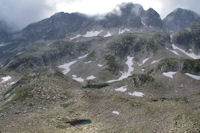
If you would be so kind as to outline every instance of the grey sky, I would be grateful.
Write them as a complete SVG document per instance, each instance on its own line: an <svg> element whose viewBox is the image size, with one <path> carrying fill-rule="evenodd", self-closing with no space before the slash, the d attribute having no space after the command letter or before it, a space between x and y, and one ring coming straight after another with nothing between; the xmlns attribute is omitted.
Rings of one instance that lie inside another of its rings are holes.
<svg viewBox="0 0 200 133"><path fill-rule="evenodd" d="M144 8L145 9L147 9L151 7L155 9L161 16L163 18L172 11L177 8L184 8L192 10L200 14L200 10L199 6L200 4L200 0L0 0L0 20L4 20L6 21L10 24L17 29L23 28L25 26L33 22L35 22L48 17L53 14L60 11L69 12L69 13L74 12L79 12L88 14L92 15L97 14L102 14L110 11L114 8L121 3L126 2L130 2L137 3L141 4Z"/></svg>

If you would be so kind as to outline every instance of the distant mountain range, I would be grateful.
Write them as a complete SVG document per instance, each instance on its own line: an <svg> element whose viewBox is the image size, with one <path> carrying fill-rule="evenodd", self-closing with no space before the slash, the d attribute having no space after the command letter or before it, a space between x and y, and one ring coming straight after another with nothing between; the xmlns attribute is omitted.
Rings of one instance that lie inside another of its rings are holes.
<svg viewBox="0 0 200 133"><path fill-rule="evenodd" d="M128 3L121 5L119 9L109 13L104 16L93 16L93 17L78 13L58 13L48 18L36 23L31 24L22 30L14 33L10 33L5 23L0 23L0 116L0 132L41 132L56 133L67 132L71 133L106 132L120 133L127 132L145 132L174 132L181 133L185 132L198 133L200 129L200 43L200 17L195 13L191 11L183 9L178 9L169 14L166 18L162 20L157 12L153 9L144 10L143 7L137 4Z"/></svg>
<svg viewBox="0 0 200 133"><path fill-rule="evenodd" d="M151 8L145 11L142 6L137 4L129 3L125 3L120 5L120 9L107 14L101 17L95 16L90 17L84 14L78 13L62 13L64 12L57 13L49 18L43 20L29 25L25 28L18 32L10 35L10 40L14 40L18 39L27 41L50 40L69 38L76 34L82 34L88 31L97 30L112 30L116 34L120 28L121 30L125 29L129 29L136 32L162 31L171 32L175 32L179 30L187 27L196 22L200 21L199 15L192 11L184 9L177 9L170 13L167 17L162 20L159 15L155 10ZM5 31L0 28L1 41L2 40L7 40L8 35ZM0 27L2 25L0 22Z"/></svg>

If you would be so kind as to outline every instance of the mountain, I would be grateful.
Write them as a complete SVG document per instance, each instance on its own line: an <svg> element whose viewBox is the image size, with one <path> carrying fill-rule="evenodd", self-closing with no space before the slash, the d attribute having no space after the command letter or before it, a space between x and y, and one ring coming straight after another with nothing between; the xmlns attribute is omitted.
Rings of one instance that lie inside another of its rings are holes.
<svg viewBox="0 0 200 133"><path fill-rule="evenodd" d="M164 18L163 22L164 28L166 31L171 32L177 31L190 26L190 25L199 21L200 21L200 16L194 12L189 10L179 8L175 10L168 15L166 16L168 17Z"/></svg>
<svg viewBox="0 0 200 133"><path fill-rule="evenodd" d="M13 36L13 39L21 39L29 41L43 40L47 40L64 39L64 38L71 39L68 37L73 37L73 35L80 34L87 34L87 31L101 31L102 35L106 35L106 32L109 31L113 33L113 34L117 34L121 31L121 32L128 31L144 31L161 30L162 26L162 21L159 14L154 10L152 9L145 11L141 5L130 3L126 3L128 4L122 4L120 7L119 11L115 12L109 13L102 18L104 19L98 19L98 16L89 17L89 16L83 14L77 13L72 13L70 14L61 12L56 14L51 17L36 23L30 25L18 33Z"/></svg>
<svg viewBox="0 0 200 133"><path fill-rule="evenodd" d="M200 54L200 22L199 22L197 23L196 23L187 28L173 34L173 43L178 45L179 46L183 48L187 51L188 51L192 52L193 50L196 54Z"/></svg>
<svg viewBox="0 0 200 133"><path fill-rule="evenodd" d="M12 34L6 42L0 48L0 132L47 132L52 133L73 132L77 133L100 132L178 132L200 132L200 92L199 88L200 84L200 55L199 51L200 25L198 22L173 33L167 31L163 29L163 23L158 13L152 9L144 10L142 6L137 4L128 3L119 6L119 10L115 10L102 17L90 16L78 13L58 13L46 19L28 26L21 31Z"/></svg>
<svg viewBox="0 0 200 133"><path fill-rule="evenodd" d="M153 9L152 8L148 9L145 13L144 11L143 17L145 25L155 27L162 29L162 21L159 14Z"/></svg>
<svg viewBox="0 0 200 133"><path fill-rule="evenodd" d="M0 21L0 42L2 42L8 40L9 37L11 33L11 29L7 24L6 22L2 21Z"/></svg>

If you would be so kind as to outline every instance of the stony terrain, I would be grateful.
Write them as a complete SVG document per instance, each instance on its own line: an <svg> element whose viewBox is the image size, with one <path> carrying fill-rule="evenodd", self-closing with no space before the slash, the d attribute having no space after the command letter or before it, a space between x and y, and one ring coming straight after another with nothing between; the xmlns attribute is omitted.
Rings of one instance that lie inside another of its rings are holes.
<svg viewBox="0 0 200 133"><path fill-rule="evenodd" d="M0 87L0 132L11 133L15 132L19 133L23 132L28 133L63 133L67 132L71 133L116 132L140 132L151 133L155 132L172 133L181 133L185 132L194 133L200 132L200 71L199 34L200 28L199 23L194 24L198 18L194 12L189 11L182 9L177 9L165 19L161 20L159 14L152 9L145 11L140 5L128 3L121 5L121 15L111 13L106 15L104 19L98 21L79 13L71 14L59 13L49 18L30 25L21 31L11 35L10 41L1 41L5 45L0 47ZM185 16L193 14L195 19L185 24L176 23L171 27L171 20L179 22L183 17L174 17L176 14ZM164 30L166 25L174 29L173 33ZM167 19L172 16L169 26ZM62 28L67 26L69 29ZM73 29L75 27L80 29Z"/></svg>

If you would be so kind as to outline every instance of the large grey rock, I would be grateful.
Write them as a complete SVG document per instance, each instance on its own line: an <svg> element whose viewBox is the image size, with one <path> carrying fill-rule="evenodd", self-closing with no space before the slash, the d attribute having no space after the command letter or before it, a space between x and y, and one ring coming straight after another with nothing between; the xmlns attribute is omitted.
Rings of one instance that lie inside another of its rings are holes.
<svg viewBox="0 0 200 133"><path fill-rule="evenodd" d="M164 27L164 28L166 31L171 32L177 31L185 28L196 22L200 21L200 16L194 12L189 10L178 8L168 15L167 15L166 19L165 17L163 21Z"/></svg>

